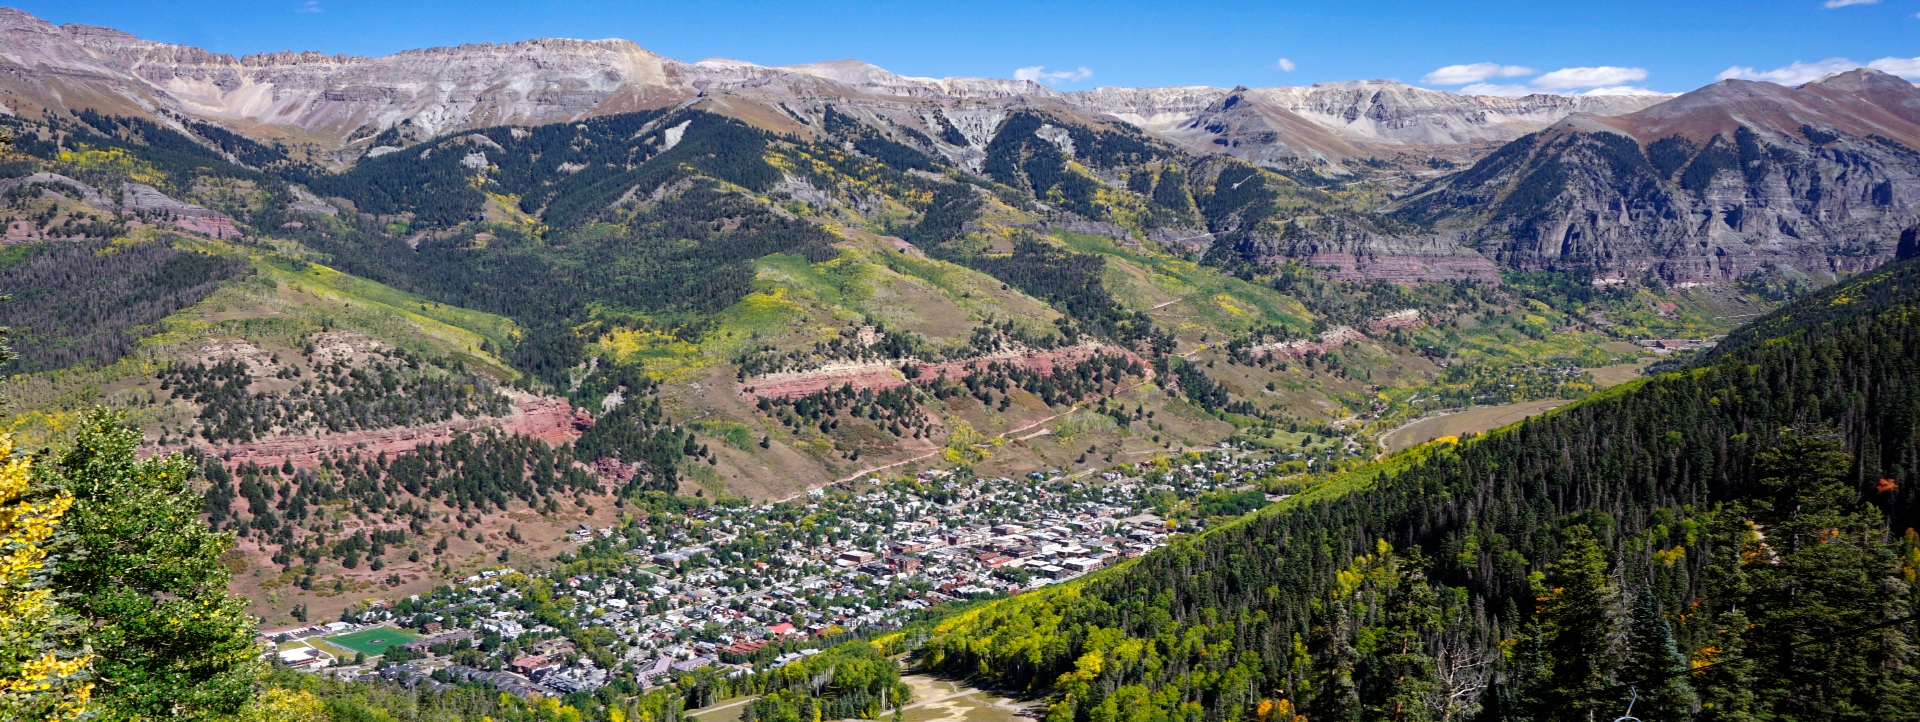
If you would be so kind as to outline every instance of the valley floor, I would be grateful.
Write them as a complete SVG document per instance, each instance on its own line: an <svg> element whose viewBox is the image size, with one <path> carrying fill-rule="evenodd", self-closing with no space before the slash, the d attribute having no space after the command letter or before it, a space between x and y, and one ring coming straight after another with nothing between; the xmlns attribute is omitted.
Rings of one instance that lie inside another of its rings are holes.
<svg viewBox="0 0 1920 722"><path fill-rule="evenodd" d="M1397 452L1437 438L1483 432L1505 426L1568 404L1567 399L1543 399L1493 406L1475 407L1415 420L1379 435L1379 443L1386 453ZM1639 378L1653 358L1603 367L1591 370L1597 387L1606 388Z"/></svg>

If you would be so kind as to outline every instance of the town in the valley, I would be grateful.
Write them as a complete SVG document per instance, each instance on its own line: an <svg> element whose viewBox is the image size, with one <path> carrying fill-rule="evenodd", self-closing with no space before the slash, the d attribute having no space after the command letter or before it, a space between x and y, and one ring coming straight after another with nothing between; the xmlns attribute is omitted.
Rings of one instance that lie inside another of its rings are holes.
<svg viewBox="0 0 1920 722"><path fill-rule="evenodd" d="M924 616L935 607L1030 590L1100 570L1283 497L1287 457L1222 446L1110 468L987 479L957 471L928 470L907 478L872 476L811 491L777 504L697 503L662 495L615 526L575 528L567 539L575 547L542 573L502 568L463 577L430 593L394 600L370 599L343 612L340 620L261 633L281 662L297 669L346 679L385 680L413 687L482 684L522 696L571 694L617 684L636 690L688 673L736 675L787 664L855 636L893 629ZM595 641L588 653L576 640L588 634Z"/></svg>

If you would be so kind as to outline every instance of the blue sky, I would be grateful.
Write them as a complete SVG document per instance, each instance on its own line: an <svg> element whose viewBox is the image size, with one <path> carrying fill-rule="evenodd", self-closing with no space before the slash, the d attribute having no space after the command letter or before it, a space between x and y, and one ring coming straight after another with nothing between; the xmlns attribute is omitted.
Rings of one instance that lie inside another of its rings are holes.
<svg viewBox="0 0 1920 722"><path fill-rule="evenodd" d="M1728 76L1794 82L1865 63L1920 80L1920 0L1621 0L1601 3L1489 2L823 2L815 3L583 1L574 2L307 0L10 0L15 6L57 23L77 22L115 27L152 40L190 44L232 54L292 49L375 55L416 47L543 37L626 38L662 55L688 61L721 55L770 65L855 57L910 76L1032 77L1064 90L1111 85L1294 85L1362 78L1391 78L1435 87L1510 94L1539 90L1574 93L1601 87L1683 92Z"/></svg>

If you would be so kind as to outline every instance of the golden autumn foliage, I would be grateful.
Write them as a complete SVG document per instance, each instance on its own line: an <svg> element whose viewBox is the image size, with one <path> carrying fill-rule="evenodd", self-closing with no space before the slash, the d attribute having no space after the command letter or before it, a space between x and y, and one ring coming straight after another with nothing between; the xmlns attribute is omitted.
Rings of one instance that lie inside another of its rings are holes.
<svg viewBox="0 0 1920 722"><path fill-rule="evenodd" d="M85 680L91 656L57 648L53 632L59 621L59 610L40 574L48 559L45 545L74 500L65 493L37 498L31 491L31 459L14 456L14 444L10 436L0 436L0 717L11 719L75 720L86 711L93 684Z"/></svg>
<svg viewBox="0 0 1920 722"><path fill-rule="evenodd" d="M241 722L326 722L329 718L324 701L310 691L273 688L267 690L243 711L240 716Z"/></svg>

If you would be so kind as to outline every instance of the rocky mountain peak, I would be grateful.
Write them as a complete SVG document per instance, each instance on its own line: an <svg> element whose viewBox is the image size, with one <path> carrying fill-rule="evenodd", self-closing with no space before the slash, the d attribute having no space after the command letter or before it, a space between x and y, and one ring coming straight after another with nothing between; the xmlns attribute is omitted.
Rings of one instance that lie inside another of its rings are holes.
<svg viewBox="0 0 1920 722"><path fill-rule="evenodd" d="M1754 132L1775 136L1799 136L1805 126L1831 129L1862 137L1879 136L1898 139L1920 147L1920 88L1896 77L1871 69L1858 69L1794 87L1761 81L1724 80L1679 96L1667 102L1616 118L1612 124L1647 142L1676 134L1700 143L1716 135L1730 135L1743 126Z"/></svg>
<svg viewBox="0 0 1920 722"><path fill-rule="evenodd" d="M1888 73L1874 69L1864 67L1829 75L1805 84L1800 87L1817 86L1847 92L1856 92L1892 91L1903 93L1913 93L1916 89L1914 83Z"/></svg>

